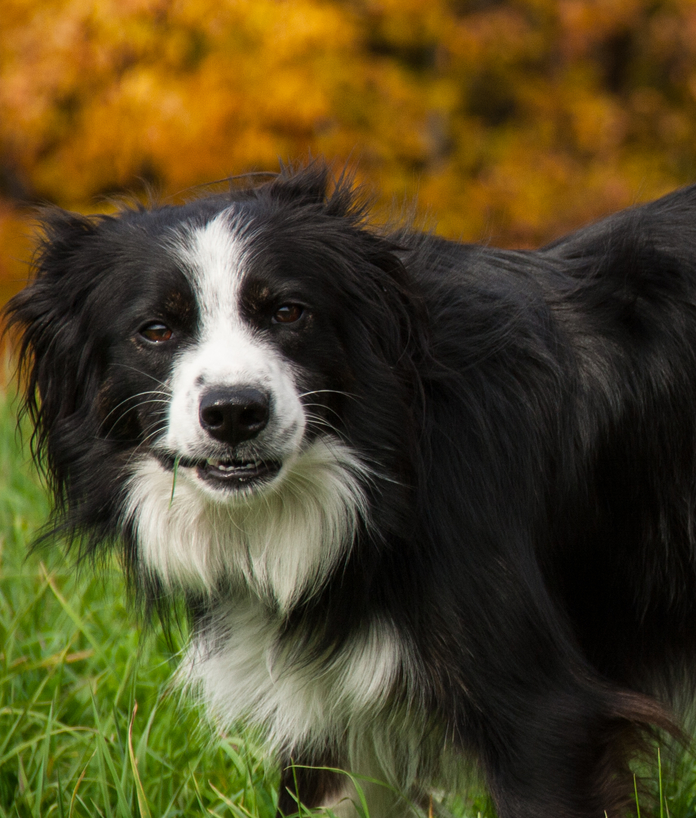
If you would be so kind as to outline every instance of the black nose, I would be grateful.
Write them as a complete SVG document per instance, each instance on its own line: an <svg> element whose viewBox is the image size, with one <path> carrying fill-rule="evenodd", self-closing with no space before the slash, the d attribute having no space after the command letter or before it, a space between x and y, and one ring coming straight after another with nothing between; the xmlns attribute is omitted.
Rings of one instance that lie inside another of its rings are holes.
<svg viewBox="0 0 696 818"><path fill-rule="evenodd" d="M267 425L269 417L269 399L267 394L253 387L216 388L204 393L201 398L199 408L199 417L202 428L215 439L234 446L257 435Z"/></svg>

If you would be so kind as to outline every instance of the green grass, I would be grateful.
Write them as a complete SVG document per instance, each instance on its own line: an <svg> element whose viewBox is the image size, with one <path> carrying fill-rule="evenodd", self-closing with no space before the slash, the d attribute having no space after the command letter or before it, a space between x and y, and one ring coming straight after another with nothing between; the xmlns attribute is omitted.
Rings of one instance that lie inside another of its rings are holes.
<svg viewBox="0 0 696 818"><path fill-rule="evenodd" d="M125 589L115 566L96 579L88 569L76 574L56 549L28 555L28 543L49 512L46 496L18 448L11 409L5 399L0 400L0 816L75 818L101 816L106 818L196 816L205 815L272 818L275 808L276 773L248 738L226 736L214 741L200 714L169 687L175 659L161 636L140 637L136 615L127 609Z"/></svg>
<svg viewBox="0 0 696 818"><path fill-rule="evenodd" d="M14 429L14 414L8 400L0 394L0 818L69 818L103 816L107 818L166 818L209 815L239 818L273 818L278 774L248 736L213 736L193 704L183 702L170 684L177 649L185 642L186 634L173 634L180 644L172 649L156 629L153 635L141 637L136 615L127 608L124 584L115 564L97 578L87 568L77 574L57 549L29 554L29 541L48 515L47 497L20 449ZM696 774L692 758L676 762L670 774L661 774L657 760L650 774L656 793L663 793L653 814L662 818L696 818ZM457 816L492 816L486 797L455 798L448 805ZM642 818L652 813L642 804Z"/></svg>

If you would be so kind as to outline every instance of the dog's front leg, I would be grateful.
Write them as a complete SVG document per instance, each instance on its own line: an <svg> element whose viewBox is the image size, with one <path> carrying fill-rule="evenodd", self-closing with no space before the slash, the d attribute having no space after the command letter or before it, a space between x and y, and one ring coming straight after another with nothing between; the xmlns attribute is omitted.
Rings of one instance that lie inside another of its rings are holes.
<svg viewBox="0 0 696 818"><path fill-rule="evenodd" d="M276 818L298 814L300 802L304 807L314 808L326 806L333 807L344 797L344 791L349 780L347 776L331 771L338 766L335 758L328 751L326 756L318 758L313 755L309 761L303 753L293 754L292 758L286 759L282 762L277 814Z"/></svg>

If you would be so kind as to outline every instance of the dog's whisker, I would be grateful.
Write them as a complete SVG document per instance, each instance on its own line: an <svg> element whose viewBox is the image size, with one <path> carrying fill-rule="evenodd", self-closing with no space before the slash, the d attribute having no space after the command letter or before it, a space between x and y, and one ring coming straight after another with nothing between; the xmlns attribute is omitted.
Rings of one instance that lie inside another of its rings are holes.
<svg viewBox="0 0 696 818"><path fill-rule="evenodd" d="M315 390L312 390L298 394L298 398L302 399L302 398L320 394L335 394L352 399L356 400L359 398L355 395L344 391L332 389L319 389Z"/></svg>
<svg viewBox="0 0 696 818"><path fill-rule="evenodd" d="M342 418L340 413L330 407L325 406L322 404L310 403L305 405L304 403L305 409L315 408L319 408L325 411L328 411L335 415L341 422Z"/></svg>
<svg viewBox="0 0 696 818"><path fill-rule="evenodd" d="M131 395L125 398L113 407L104 418L101 425L105 425L108 420L118 409L132 401L136 402L135 406L131 407L131 410L136 409L140 406L151 404L158 404L169 405L171 397L163 395L158 391L146 391ZM155 395L159 397L148 397L147 400L139 401L140 398ZM122 418L122 416L115 422L118 423Z"/></svg>
<svg viewBox="0 0 696 818"><path fill-rule="evenodd" d="M113 362L113 366L131 370L138 374L156 381L163 389L166 394L171 395L171 387L165 382L145 370L140 369L131 365L128 365L121 362Z"/></svg>

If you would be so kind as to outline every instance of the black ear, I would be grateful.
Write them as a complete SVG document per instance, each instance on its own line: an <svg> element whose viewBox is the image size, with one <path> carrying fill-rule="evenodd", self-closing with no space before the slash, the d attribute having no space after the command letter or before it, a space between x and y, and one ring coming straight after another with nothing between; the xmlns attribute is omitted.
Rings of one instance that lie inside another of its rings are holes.
<svg viewBox="0 0 696 818"><path fill-rule="evenodd" d="M34 424L32 451L39 461L48 467L50 474L60 482L49 440L52 430L59 425L76 421L75 415L90 385L90 358L93 351L81 333L81 308L96 276L88 261L89 255L85 250L97 231L100 222L108 217L87 217L55 209L40 214L41 237L35 254L31 279L25 288L6 305L4 312L8 330L17 340L23 412L29 414Z"/></svg>
<svg viewBox="0 0 696 818"><path fill-rule="evenodd" d="M331 172L325 162L316 159L304 167L299 168L289 165L281 165L281 171L275 179L258 189L280 203L300 206L313 205L321 205L325 203L331 178Z"/></svg>
<svg viewBox="0 0 696 818"><path fill-rule="evenodd" d="M347 168L336 175L323 159L317 159L302 167L281 164L281 172L274 180L256 189L255 193L260 198L267 198L280 204L298 207L316 207L324 216L343 218L355 225L359 225L365 220L368 204L356 189L353 176Z"/></svg>

